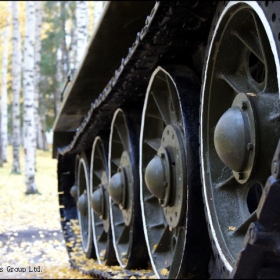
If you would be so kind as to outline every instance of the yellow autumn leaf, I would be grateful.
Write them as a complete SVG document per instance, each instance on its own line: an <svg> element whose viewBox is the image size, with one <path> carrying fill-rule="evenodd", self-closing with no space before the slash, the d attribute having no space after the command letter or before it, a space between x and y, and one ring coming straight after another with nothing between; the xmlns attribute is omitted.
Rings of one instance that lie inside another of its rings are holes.
<svg viewBox="0 0 280 280"><path fill-rule="evenodd" d="M247 95L254 97L258 96L257 95L256 93L249 93L251 92L247 93Z"/></svg>
<svg viewBox="0 0 280 280"><path fill-rule="evenodd" d="M166 268L162 268L164 269L161 269L160 274L164 276L167 276L169 272Z"/></svg>
<svg viewBox="0 0 280 280"><path fill-rule="evenodd" d="M112 266L109 268L115 271L118 270L121 270L121 267L116 265L117 266Z"/></svg>

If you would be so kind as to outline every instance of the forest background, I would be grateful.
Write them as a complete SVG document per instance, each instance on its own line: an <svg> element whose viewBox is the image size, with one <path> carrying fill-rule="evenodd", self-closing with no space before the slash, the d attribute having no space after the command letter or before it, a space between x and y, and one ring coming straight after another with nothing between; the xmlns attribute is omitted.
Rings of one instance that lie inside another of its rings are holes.
<svg viewBox="0 0 280 280"><path fill-rule="evenodd" d="M59 111L62 98L63 89L67 81L67 77L75 72L84 54L88 42L98 24L100 17L107 1L0 1L0 84L1 92L0 127L0 168L7 159L7 146L12 144L13 152L12 173L25 173L26 194L33 194L38 192L35 181L36 159L36 149L40 149L45 151L49 149L47 138L47 133L51 132L54 121ZM19 152L21 145L24 149L24 172L20 164Z"/></svg>

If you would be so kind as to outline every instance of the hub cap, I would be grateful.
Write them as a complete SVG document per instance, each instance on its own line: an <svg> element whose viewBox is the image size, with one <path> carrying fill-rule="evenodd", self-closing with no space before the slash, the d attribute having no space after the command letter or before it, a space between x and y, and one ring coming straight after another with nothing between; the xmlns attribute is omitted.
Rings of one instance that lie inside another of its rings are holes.
<svg viewBox="0 0 280 280"><path fill-rule="evenodd" d="M77 205L78 209L82 216L87 217L88 213L88 207L87 194L85 190L84 193L78 198Z"/></svg>
<svg viewBox="0 0 280 280"><path fill-rule="evenodd" d="M91 198L91 202L90 200L91 206L95 212L99 217L101 219L105 218L105 211L104 207L105 205L104 196L104 192L103 188L105 188L101 185L99 185L96 190L92 193Z"/></svg>
<svg viewBox="0 0 280 280"><path fill-rule="evenodd" d="M236 180L241 183L245 183L249 178L253 169L256 151L258 147L256 146L257 142L256 140L257 136L256 126L257 122L257 116L254 114L253 105L248 96L243 93L239 93L235 98L230 109L225 112L217 123L214 133L214 144L218 155L225 165L231 168Z"/></svg>
<svg viewBox="0 0 280 280"><path fill-rule="evenodd" d="M182 199L184 195L183 178L183 168L185 165L185 158L184 149L182 141L182 133L179 127L175 124L171 125L167 125L164 130L161 141L161 145L157 152L157 155L148 163L145 173L145 180L147 187L154 196L158 198L159 203L164 209L164 213L166 220L170 227L174 228L179 225L179 223L183 214L183 201Z"/></svg>

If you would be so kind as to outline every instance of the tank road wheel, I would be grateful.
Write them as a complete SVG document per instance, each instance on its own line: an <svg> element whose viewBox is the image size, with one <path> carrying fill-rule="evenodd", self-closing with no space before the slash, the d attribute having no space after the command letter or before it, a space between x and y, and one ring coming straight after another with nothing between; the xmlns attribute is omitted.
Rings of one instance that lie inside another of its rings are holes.
<svg viewBox="0 0 280 280"><path fill-rule="evenodd" d="M280 7L278 0L273 2L264 1L260 3L250 1L245 3L241 2L230 2L224 6L220 3L213 24L213 34L211 34L202 90L201 131L201 155L203 190L208 225L214 256L214 278L220 277L224 278L229 276L235 264L238 254L241 250L245 234L250 223L256 221L256 211L262 191L266 181L270 174L270 168L274 152L280 135L279 130L279 81L280 77L279 64L279 25Z"/></svg>
<svg viewBox="0 0 280 280"><path fill-rule="evenodd" d="M87 159L85 153L82 153L79 160L77 176L77 195L78 201L77 199L78 218L81 231L82 242L82 246L85 253L88 258L95 256L93 245L91 218L89 203L89 196L88 196L90 189L88 175L89 177L89 171Z"/></svg>
<svg viewBox="0 0 280 280"><path fill-rule="evenodd" d="M208 243L206 223L204 218L199 169L198 136L199 81L189 68L176 66L171 68L167 71L160 67L157 68L151 77L146 96L142 117L142 122L140 140L140 168L141 204L144 227L144 231L153 268L159 278L194 277L205 277L205 273L209 256L210 247Z"/></svg>
<svg viewBox="0 0 280 280"><path fill-rule="evenodd" d="M146 266L148 257L142 226L142 222L140 206L139 187L139 181L138 164L139 160L138 151L138 145L139 129L134 127L131 118L119 108L115 113L112 121L109 148L109 169L110 179L108 187L110 198L110 209L113 239L116 255L120 265L128 269ZM140 122L140 114L139 116L139 124Z"/></svg>
<svg viewBox="0 0 280 280"><path fill-rule="evenodd" d="M109 199L108 190L108 176L107 153L107 147L105 150L105 145L100 137L96 137L93 144L92 149L91 159L90 174L90 201L91 207L92 227L95 250L97 257L99 263L103 263L107 265L112 265L116 264L116 260L115 253L113 245L111 228L110 221Z"/></svg>

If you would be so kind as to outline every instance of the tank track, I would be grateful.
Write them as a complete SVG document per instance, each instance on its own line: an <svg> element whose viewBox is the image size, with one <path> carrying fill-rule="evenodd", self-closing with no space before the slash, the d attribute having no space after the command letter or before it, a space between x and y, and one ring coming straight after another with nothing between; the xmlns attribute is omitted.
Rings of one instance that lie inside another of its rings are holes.
<svg viewBox="0 0 280 280"><path fill-rule="evenodd" d="M75 202L70 194L70 189L74 181L75 155L83 151L91 148L92 142L95 137L104 133L110 125L112 117L116 109L128 106L138 108L142 106L150 77L157 65L172 64L187 64L193 69L201 79L204 52L213 17L217 7L218 1L199 2L187 1L161 1L156 3L150 14L147 18L144 26L141 31L137 33L136 39L129 51L127 57L122 59L120 67L116 70L113 76L99 96L91 105L90 109L76 132L73 141L67 146L58 149L58 186L61 221L71 265L85 274L98 278L110 278L119 277L128 278L132 276L139 278L144 276L148 278L154 276L151 271L130 271L114 267L110 270L91 268L86 262L82 263L77 262L73 257L75 246L79 246L79 242L71 221L76 218L76 211ZM270 216L272 212L265 199L260 210L258 223L255 223L255 227L248 230L244 243L244 249L230 278L237 278L247 271L246 260L254 255L257 261L263 258L265 254L272 254L271 260L268 264L268 270L274 271L278 263L278 253L272 253L277 246L271 246L267 237L271 232L276 232L279 236L279 225L275 226L273 218L270 224L265 222L266 217ZM266 188L269 200L276 204L280 195L278 189L280 185L278 172L276 176L272 176L268 179ZM259 268L250 267L250 273L256 277ZM270 271L257 275L262 278L271 275ZM280 148L278 147L276 157L278 161ZM262 251L258 249L260 245L264 246ZM275 244L279 243L276 239Z"/></svg>
<svg viewBox="0 0 280 280"><path fill-rule="evenodd" d="M92 140L101 130L97 128L107 127L115 110L119 107L124 107L132 103L137 104L142 104L146 90L151 74L158 65L168 63L181 61L180 63L188 62L192 64L191 58L188 54L193 54L205 45L214 12L215 12L217 2L169 1L156 2L156 3L150 14L147 18L144 26L141 31L137 33L136 40L129 49L127 57L122 59L120 67L116 70L114 75L99 96L91 105L91 107L86 116L77 130L73 140L68 146L58 149L59 154L63 155L68 154L75 154L90 147Z"/></svg>
<svg viewBox="0 0 280 280"><path fill-rule="evenodd" d="M122 59L120 67L115 71L114 75L96 100L92 103L91 107L83 121L77 130L73 140L69 145L58 150L58 187L61 221L71 265L85 274L91 275L96 278L112 278L116 273L118 277L129 278L133 276L137 278L144 276L147 278L154 277L152 270L130 271L119 268L108 272L104 269L90 269L90 264L85 264L89 261L84 260L84 263L79 263L73 259L74 252L80 244L70 222L77 218L75 203L70 193L74 180L75 155L83 150L90 149L93 141L96 136L106 132L102 128L110 127L110 123L115 110L120 107L132 106L136 108L143 105L145 94L151 74L158 65L186 63L192 65L198 75L202 68L203 54L212 20L216 7L217 2L208 2L162 1L156 3L146 20L145 25L137 35L135 41L129 49L127 57ZM197 53L199 57L199 62L193 61L190 55Z"/></svg>

